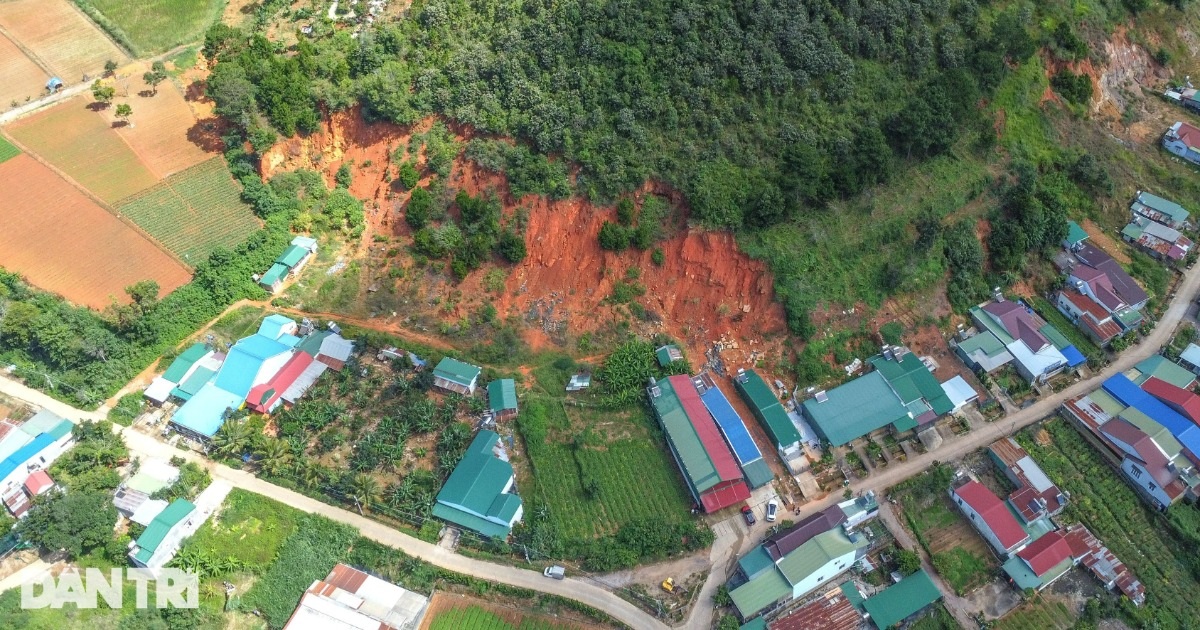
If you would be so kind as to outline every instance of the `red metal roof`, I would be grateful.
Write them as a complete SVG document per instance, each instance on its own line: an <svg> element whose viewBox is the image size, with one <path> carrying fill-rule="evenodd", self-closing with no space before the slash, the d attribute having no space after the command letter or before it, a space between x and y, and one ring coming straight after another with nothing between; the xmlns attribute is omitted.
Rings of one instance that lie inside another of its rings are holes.
<svg viewBox="0 0 1200 630"><path fill-rule="evenodd" d="M956 489L955 493L965 501L974 511L978 513L1000 542L1006 548L1012 548L1028 536L1002 501L989 489L976 481L972 480Z"/></svg>
<svg viewBox="0 0 1200 630"><path fill-rule="evenodd" d="M840 591L831 596L822 597L800 608L788 615L770 622L770 630L856 630L862 626L862 616Z"/></svg>
<svg viewBox="0 0 1200 630"><path fill-rule="evenodd" d="M1072 557L1070 547L1067 542L1057 530L1044 535L1016 554L1028 564L1033 572L1040 577L1044 575L1051 569L1063 561Z"/></svg>
<svg viewBox="0 0 1200 630"><path fill-rule="evenodd" d="M750 499L750 489L742 479L719 483L700 495L701 504L706 513L711 513Z"/></svg>
<svg viewBox="0 0 1200 630"><path fill-rule="evenodd" d="M1176 411L1187 417L1200 426L1200 397L1189 391L1155 377L1150 377L1141 386L1143 390L1165 403Z"/></svg>
<svg viewBox="0 0 1200 630"><path fill-rule="evenodd" d="M53 487L54 483L50 476L43 470L38 470L29 476L26 480L24 486L31 496L36 496Z"/></svg>
<svg viewBox="0 0 1200 630"><path fill-rule="evenodd" d="M1185 122L1181 122L1177 131L1177 135L1189 148L1200 149L1200 130L1193 126Z"/></svg>
<svg viewBox="0 0 1200 630"><path fill-rule="evenodd" d="M732 453L721 435L715 422L704 405L694 384L688 375L675 375L668 378L682 406L722 481L742 480L743 476Z"/></svg>
<svg viewBox="0 0 1200 630"><path fill-rule="evenodd" d="M311 356L303 352L294 352L292 356L276 375L265 383L253 387L247 395L248 406L253 410L260 413L267 413L284 392L290 387L313 361Z"/></svg>

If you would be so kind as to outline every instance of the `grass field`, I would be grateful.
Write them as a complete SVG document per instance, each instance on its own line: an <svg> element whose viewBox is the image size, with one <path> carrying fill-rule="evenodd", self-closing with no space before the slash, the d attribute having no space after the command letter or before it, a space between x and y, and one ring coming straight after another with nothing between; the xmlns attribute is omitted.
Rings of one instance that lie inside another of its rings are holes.
<svg viewBox="0 0 1200 630"><path fill-rule="evenodd" d="M1006 615L991 626L995 630L1064 630L1073 626L1075 622L1075 617L1061 601L1051 601L1043 597L1038 597Z"/></svg>
<svg viewBox="0 0 1200 630"><path fill-rule="evenodd" d="M527 445L534 475L531 492L544 500L565 541L587 539L615 532L621 524L646 516L675 523L689 517L691 502L665 445L650 429L651 421L640 408L619 412L603 412L572 407L565 410L560 400L531 397L522 410L521 420L524 424L542 418L548 427L548 440L538 448ZM596 482L591 499L584 490L585 479ZM577 435L581 446L577 449L572 446Z"/></svg>
<svg viewBox="0 0 1200 630"><path fill-rule="evenodd" d="M216 157L171 177L156 186L117 203L117 210L130 218L166 247L192 265L206 259L213 250L219 247L233 248L258 228L258 222L249 208L240 198L240 189L231 176L222 158Z"/></svg>
<svg viewBox="0 0 1200 630"><path fill-rule="evenodd" d="M128 40L136 49L135 54L140 57L164 52L178 45L192 42L201 39L207 27L215 21L226 4L226 0L85 0L125 34Z"/></svg>
<svg viewBox="0 0 1200 630"><path fill-rule="evenodd" d="M472 605L465 608L457 608L438 613L428 625L428 630L556 630L574 628L575 626L555 623L546 619L525 617L521 619L519 623L514 623L476 605Z"/></svg>
<svg viewBox="0 0 1200 630"><path fill-rule="evenodd" d="M0 137L0 163L4 162L15 157L20 154L20 150L18 149L2 137Z"/></svg>
<svg viewBox="0 0 1200 630"><path fill-rule="evenodd" d="M48 161L105 202L113 203L154 185L158 180L127 144L111 127L102 116L88 108L88 99L77 97L20 121L7 128L12 137Z"/></svg>
<svg viewBox="0 0 1200 630"><path fill-rule="evenodd" d="M0 108L6 109L14 105L21 105L44 93L46 83L49 78L45 70L40 67L4 35L0 35L0 77L5 77L0 83Z"/></svg>
<svg viewBox="0 0 1200 630"><path fill-rule="evenodd" d="M0 3L0 26L4 27L9 35L40 59L69 86L81 82L85 74L95 77L100 75L107 59L122 63L128 59L124 52L67 0L12 0Z"/></svg>

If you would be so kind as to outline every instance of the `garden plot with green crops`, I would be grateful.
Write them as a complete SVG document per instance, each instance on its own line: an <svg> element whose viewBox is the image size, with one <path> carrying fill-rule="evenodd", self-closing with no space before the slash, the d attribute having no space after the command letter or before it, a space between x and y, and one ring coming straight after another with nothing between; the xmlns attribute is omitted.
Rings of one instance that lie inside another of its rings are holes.
<svg viewBox="0 0 1200 630"><path fill-rule="evenodd" d="M532 617L522 617L519 623L515 623L477 605L473 605L463 608L455 608L438 613L433 619L429 626L429 630L567 630L577 627L573 625L559 624L542 618Z"/></svg>
<svg viewBox="0 0 1200 630"><path fill-rule="evenodd" d="M1 136L0 137L0 163L8 160L20 154L20 150L18 149Z"/></svg>
<svg viewBox="0 0 1200 630"><path fill-rule="evenodd" d="M117 209L190 265L203 261L218 247L234 248L258 228L260 224L249 207L240 199L240 188L232 178L222 158L216 157L177 174L149 189L118 202Z"/></svg>

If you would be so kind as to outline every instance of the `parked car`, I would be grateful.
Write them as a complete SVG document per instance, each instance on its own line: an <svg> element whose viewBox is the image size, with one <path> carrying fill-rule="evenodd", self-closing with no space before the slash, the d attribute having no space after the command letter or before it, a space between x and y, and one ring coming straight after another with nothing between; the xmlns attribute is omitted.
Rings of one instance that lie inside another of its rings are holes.
<svg viewBox="0 0 1200 630"><path fill-rule="evenodd" d="M565 568L561 566L556 565L545 568L543 574L547 577L561 580L565 578Z"/></svg>
<svg viewBox="0 0 1200 630"><path fill-rule="evenodd" d="M742 507L741 512L745 521L747 525L752 525L756 523L756 519L750 506L747 505Z"/></svg>
<svg viewBox="0 0 1200 630"><path fill-rule="evenodd" d="M773 499L768 502L766 510L766 518L765 516L767 522L774 522L776 519L778 507L778 503L776 499Z"/></svg>

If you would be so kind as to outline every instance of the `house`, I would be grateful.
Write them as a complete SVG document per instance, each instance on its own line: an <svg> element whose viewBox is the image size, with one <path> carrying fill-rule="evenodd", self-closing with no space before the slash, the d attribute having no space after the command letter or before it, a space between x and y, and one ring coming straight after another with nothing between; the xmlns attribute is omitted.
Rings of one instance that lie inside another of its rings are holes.
<svg viewBox="0 0 1200 630"><path fill-rule="evenodd" d="M141 507L150 500L150 496L174 483L179 478L179 470L165 461L156 459L142 459L139 464L138 471L120 484L114 494L114 505L119 513L144 526L168 504L163 501L157 501L161 506L146 519L135 518L135 513L146 513Z"/></svg>
<svg viewBox="0 0 1200 630"><path fill-rule="evenodd" d="M985 328L982 332L970 335L956 341L953 345L955 352L959 357L971 370L978 372L991 373L1013 362L1014 358L998 336Z"/></svg>
<svg viewBox="0 0 1200 630"><path fill-rule="evenodd" d="M992 334L1013 358L1012 363L1023 378L1032 383L1044 382L1066 369L1084 363L1085 359L1058 331L1035 314L1024 303L1005 300L998 291L994 300L970 309L970 315L981 332L977 335ZM983 365L967 364L974 369L983 369Z"/></svg>
<svg viewBox="0 0 1200 630"><path fill-rule="evenodd" d="M915 429L918 422L895 394L881 372L874 371L828 391L817 392L814 397L803 402L802 409L805 417L824 440L835 446L839 446L887 427L898 433Z"/></svg>
<svg viewBox="0 0 1200 630"><path fill-rule="evenodd" d="M1184 416L1200 426L1200 397L1189 390L1174 385L1156 377L1150 377L1141 384L1142 389L1178 413Z"/></svg>
<svg viewBox="0 0 1200 630"><path fill-rule="evenodd" d="M314 581L302 597L297 607L285 625L283 630L418 630L429 605L429 598L413 592L339 562L324 579Z"/></svg>
<svg viewBox="0 0 1200 630"><path fill-rule="evenodd" d="M793 462L800 460L807 461L801 445L802 436L781 404L779 398L756 371L739 369L734 380L734 386L761 426L774 443L780 456L791 470L794 466Z"/></svg>
<svg viewBox="0 0 1200 630"><path fill-rule="evenodd" d="M1196 382L1196 374L1178 364L1159 354L1155 354L1140 362L1125 372L1125 376L1135 384L1141 386L1151 378L1156 378L1183 389L1191 389Z"/></svg>
<svg viewBox="0 0 1200 630"><path fill-rule="evenodd" d="M49 492L57 486L45 470L39 469L28 477L18 490L12 490L6 495L2 497L2 501L13 516L21 518L27 513L32 504L32 500L38 496Z"/></svg>
<svg viewBox="0 0 1200 630"><path fill-rule="evenodd" d="M316 240L309 237L298 236L294 238L289 246L284 250L265 274L258 281L260 286L272 293L277 292L282 286L284 280L299 273L317 250Z"/></svg>
<svg viewBox="0 0 1200 630"><path fill-rule="evenodd" d="M1134 217L1143 217L1171 228L1179 229L1187 223L1190 213L1177 203L1143 191L1137 191L1130 208Z"/></svg>
<svg viewBox="0 0 1200 630"><path fill-rule="evenodd" d="M862 524L877 517L879 513L879 507L875 493L872 489L860 496L838 503L837 507L842 511L846 518L842 525L848 532L852 531Z"/></svg>
<svg viewBox="0 0 1200 630"><path fill-rule="evenodd" d="M1092 244L1085 244L1075 252L1076 259L1081 263L1072 268L1068 276L1068 284L1077 288L1104 307L1126 329L1138 326L1142 321L1141 311L1150 299L1144 289L1108 254Z"/></svg>
<svg viewBox="0 0 1200 630"><path fill-rule="evenodd" d="M287 267L278 263L274 263L259 279L257 283L271 294L278 292L287 276L289 271Z"/></svg>
<svg viewBox="0 0 1200 630"><path fill-rule="evenodd" d="M487 388L489 408L496 420L505 420L516 417L518 413L518 404L515 383L514 379L498 379L489 383Z"/></svg>
<svg viewBox="0 0 1200 630"><path fill-rule="evenodd" d="M186 529L189 520L197 515L196 507L192 502L182 499L176 499L154 518L137 539L130 544L129 558L136 567L155 569L165 566L175 555L183 541L182 532Z"/></svg>
<svg viewBox="0 0 1200 630"><path fill-rule="evenodd" d="M296 347L298 350L306 353L335 371L339 371L343 368L353 352L354 342L345 338L339 333L327 330L313 332L302 339Z"/></svg>
<svg viewBox="0 0 1200 630"><path fill-rule="evenodd" d="M195 364L194 368L186 378L170 391L171 398L184 404L193 396L207 383L213 379L223 364L226 357L226 353L211 352Z"/></svg>
<svg viewBox="0 0 1200 630"><path fill-rule="evenodd" d="M457 360L446 356L437 365L434 370L434 386L449 392L470 395L474 393L481 368Z"/></svg>
<svg viewBox="0 0 1200 630"><path fill-rule="evenodd" d="M145 391L144 396L156 405L161 405L169 399L172 391L197 369L197 363L210 353L206 345L202 343L197 343L190 346L174 359L161 376L155 378Z"/></svg>
<svg viewBox="0 0 1200 630"><path fill-rule="evenodd" d="M67 450L74 444L73 424L47 411L42 411L6 435L2 443L3 450L0 462L0 498L15 516L21 517L27 509L29 496L24 485L36 472L46 470Z"/></svg>
<svg viewBox="0 0 1200 630"><path fill-rule="evenodd" d="M715 421L725 441L734 455L750 487L757 488L765 485L774 479L774 474L747 429L743 420L709 374L706 372L692 379L704 406Z"/></svg>
<svg viewBox="0 0 1200 630"><path fill-rule="evenodd" d="M1115 589L1127 597L1138 607L1145 603L1145 588L1132 572L1082 524L1076 523L1066 527L1063 535L1071 551L1072 556L1076 565L1082 565L1109 590Z"/></svg>
<svg viewBox="0 0 1200 630"><path fill-rule="evenodd" d="M1194 164L1200 164L1200 129L1184 122L1175 122L1165 133L1162 140L1163 147L1170 152Z"/></svg>
<svg viewBox="0 0 1200 630"><path fill-rule="evenodd" d="M940 386L952 406L952 411L956 412L967 404L978 400L979 396L973 387L960 375L957 375L940 384Z"/></svg>
<svg viewBox="0 0 1200 630"><path fill-rule="evenodd" d="M968 479L964 482L956 484L950 491L952 501L967 515L972 525L1002 558L1016 552L1030 542L1030 537L1004 503L989 489L973 479Z"/></svg>
<svg viewBox="0 0 1200 630"><path fill-rule="evenodd" d="M1068 226L1067 235L1062 244L1068 251L1073 251L1083 245L1089 237L1087 233L1079 224L1074 221L1068 220L1067 223Z"/></svg>
<svg viewBox="0 0 1200 630"><path fill-rule="evenodd" d="M822 596L788 614L773 620L770 625L770 630L858 630L862 625L862 617L858 610L841 589L833 589ZM852 581L843 584L853 585Z"/></svg>
<svg viewBox="0 0 1200 630"><path fill-rule="evenodd" d="M1137 216L1122 230L1122 238L1144 252L1157 259L1175 262L1182 260L1189 254L1193 247L1193 241L1181 234L1178 230L1161 224L1144 217Z"/></svg>
<svg viewBox="0 0 1200 630"><path fill-rule="evenodd" d="M1195 374L1200 374L1200 346L1190 342L1180 356L1180 365Z"/></svg>
<svg viewBox="0 0 1200 630"><path fill-rule="evenodd" d="M923 427L955 409L953 404L933 375L929 366L907 348L902 346L884 346L881 353L867 360L882 376L911 417L916 420L918 428Z"/></svg>
<svg viewBox="0 0 1200 630"><path fill-rule="evenodd" d="M879 630L885 630L915 615L942 598L942 594L925 571L921 569L864 601L863 605L871 620Z"/></svg>
<svg viewBox="0 0 1200 630"><path fill-rule="evenodd" d="M246 397L247 405L254 412L265 414L272 413L280 405L285 403L282 397L285 392L297 382L314 361L311 356L303 352L295 352L290 354L290 358L277 373L265 382L253 386ZM294 400L285 404L293 404Z"/></svg>
<svg viewBox="0 0 1200 630"><path fill-rule="evenodd" d="M665 367L676 361L683 361L683 355L681 351L677 346L671 345L665 345L655 350L656 357L658 362L661 367Z"/></svg>
<svg viewBox="0 0 1200 630"><path fill-rule="evenodd" d="M689 376L675 375L651 384L647 391L654 414L663 429L669 449L682 473L690 494L698 505L708 514L747 500L750 496L750 490L733 455L723 440L714 420L702 403L698 391Z"/></svg>
<svg viewBox="0 0 1200 630"><path fill-rule="evenodd" d="M437 496L432 511L434 516L491 538L506 539L515 523L519 522L523 515L522 501L516 493L514 472L498 433L484 430L477 434Z"/></svg>
<svg viewBox="0 0 1200 630"><path fill-rule="evenodd" d="M1023 522L1028 524L1057 515L1066 507L1069 495L1053 484L1029 454L1013 438L1003 438L988 446L988 454L998 467L1015 487L1006 500Z"/></svg>
<svg viewBox="0 0 1200 630"><path fill-rule="evenodd" d="M1071 554L1071 548L1059 531L1052 531L1043 535L1007 560L1002 567L1012 583L1021 590L1028 589L1039 591L1045 588L1064 575L1074 566L1074 559Z"/></svg>
<svg viewBox="0 0 1200 630"><path fill-rule="evenodd" d="M1059 291L1056 296L1055 305L1058 310L1069 319L1091 339L1101 346L1106 346L1115 338L1122 335L1125 331L1114 319L1111 313L1105 310L1100 304L1081 292L1076 288L1068 288Z"/></svg>
<svg viewBox="0 0 1200 630"><path fill-rule="evenodd" d="M1171 452L1160 446L1166 436L1159 432L1150 433L1124 419L1114 419L1101 426L1102 436L1116 446L1122 454L1121 470L1128 482L1156 509L1165 509L1182 498L1189 491L1186 482L1180 478L1178 467ZM1184 474L1194 474L1194 470L1184 468ZM1174 445L1167 441L1168 448Z"/></svg>
<svg viewBox="0 0 1200 630"><path fill-rule="evenodd" d="M838 526L812 536L780 557L774 558L766 551L764 543L739 560L738 569L726 586L740 618L745 619L770 612L779 606L803 597L820 587L829 584L865 556L869 543L864 536L847 533Z"/></svg>

